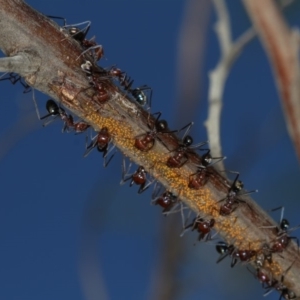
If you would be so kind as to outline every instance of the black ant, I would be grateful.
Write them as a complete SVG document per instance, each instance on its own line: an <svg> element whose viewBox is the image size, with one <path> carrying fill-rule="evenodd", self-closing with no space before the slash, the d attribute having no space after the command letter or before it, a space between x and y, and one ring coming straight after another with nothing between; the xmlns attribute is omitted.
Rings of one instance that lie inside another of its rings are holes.
<svg viewBox="0 0 300 300"><path fill-rule="evenodd" d="M107 127L103 127L98 133L95 137L92 138L90 145L86 147L86 151L84 155L85 158L95 147L96 147L98 151L103 153L104 163L104 167L107 167L112 158L113 158L114 154L113 153L107 161L106 159L108 154L113 150L115 146L113 145L109 150L108 148L111 141L111 136L109 132Z"/></svg>
<svg viewBox="0 0 300 300"><path fill-rule="evenodd" d="M122 179L120 183L120 184L124 184L126 181L131 180L130 184L130 188L133 184L139 185L140 187L138 191L139 195L140 194L149 188L149 187L153 182L151 181L146 184L147 180L147 173L144 167L143 166L139 166L137 170L132 174L128 174L128 173L130 170L132 164L130 163L127 170L126 169L126 165L125 160L123 157L122 172Z"/></svg>
<svg viewBox="0 0 300 300"><path fill-rule="evenodd" d="M204 240L205 242L211 240L212 240L211 231L215 224L215 219L206 220L200 217L196 217L192 223L186 226L185 225L184 231L185 233L186 229L191 228L192 231L196 230L199 232L198 241Z"/></svg>
<svg viewBox="0 0 300 300"><path fill-rule="evenodd" d="M257 190L252 191L243 193L243 194L240 193L244 186L243 182L239 180L238 181L239 173L237 173L236 177L229 189L228 193L226 197L218 201L219 202L225 201L226 202L222 205L221 205L219 213L223 216L226 216L232 213L237 208L240 203L247 203L248 206L251 210L251 206L244 200L238 199L237 196L242 195L246 195L255 192L257 192Z"/></svg>
<svg viewBox="0 0 300 300"><path fill-rule="evenodd" d="M71 127L76 133L81 133L88 129L91 126L85 122L74 122L72 115L68 115L62 107L58 106L54 100L50 99L46 102L46 108L48 112L45 116L41 117L38 109L34 94L34 91L33 93L33 99L36 110L37 115L40 120L42 120L46 119L51 116L55 117L54 118L45 123L43 126L46 126L58 117L64 122L64 126L63 127L62 132L69 131Z"/></svg>
<svg viewBox="0 0 300 300"><path fill-rule="evenodd" d="M148 119L148 121L147 125L149 129L150 130L145 133L139 135L135 137L135 147L141 151L148 151L154 147L156 137L160 134L166 132L166 131L168 127L167 122L164 120L159 120L161 113L159 112L155 114L157 114L157 118L155 119L154 123L150 124Z"/></svg>
<svg viewBox="0 0 300 300"><path fill-rule="evenodd" d="M168 167L173 168L179 168L183 166L189 159L189 154L194 153L193 150L198 148L201 147L207 143L208 142L202 142L192 146L193 142L193 138L189 135L187 135L190 130L192 125L193 125L193 121L179 130L180 131L186 129L186 131L182 139L182 142L180 142L177 148L171 151L176 153L174 155L169 157L166 163Z"/></svg>
<svg viewBox="0 0 300 300"><path fill-rule="evenodd" d="M206 150L208 151L201 157L201 164L198 168L197 172L189 176L189 180L188 187L192 189L196 189L197 190L204 187L208 181L210 176L213 174L207 167L211 166L216 163L226 158L227 157L223 157L213 158L210 153L210 150ZM217 159L217 161L213 162L214 159Z"/></svg>
<svg viewBox="0 0 300 300"><path fill-rule="evenodd" d="M151 107L152 91L152 89L146 85L136 88L133 89L131 88L134 81L129 77L128 77L126 73L119 69L114 67L112 67L108 72L109 75L116 78L121 86L124 87L124 90L129 92L133 96L137 103L141 105L141 106L145 106L147 103L149 108ZM144 91L148 91L147 90L149 91L149 96L148 98L144 92Z"/></svg>
<svg viewBox="0 0 300 300"><path fill-rule="evenodd" d="M225 257L230 256L231 256L232 260L231 261L231 267L234 267L238 261L239 260L242 262L248 262L252 257L256 255L257 252L254 250L240 250L236 249L233 245L229 245L223 242L219 242L216 246L217 251L220 255L219 260L218 258L217 263L221 262Z"/></svg>
<svg viewBox="0 0 300 300"><path fill-rule="evenodd" d="M279 223L279 227L275 226L270 226L272 227L270 228L275 227L277 232L277 236L276 240L269 250L274 253L283 252L283 251L288 245L291 240L295 240L297 243L299 249L299 241L297 237L292 237L288 235L288 233L300 227L300 225L297 226L289 229L290 225L288 220L284 218L283 219L284 213L284 207L279 207L271 210L274 211L281 209L281 215Z"/></svg>
<svg viewBox="0 0 300 300"><path fill-rule="evenodd" d="M0 81L9 80L14 86L18 81L24 88L24 89L23 93L27 93L31 92L32 89L31 88L27 83L23 82L23 78L19 75L14 73L4 73L4 74L0 76ZM8 77L6 77L4 76L8 74Z"/></svg>

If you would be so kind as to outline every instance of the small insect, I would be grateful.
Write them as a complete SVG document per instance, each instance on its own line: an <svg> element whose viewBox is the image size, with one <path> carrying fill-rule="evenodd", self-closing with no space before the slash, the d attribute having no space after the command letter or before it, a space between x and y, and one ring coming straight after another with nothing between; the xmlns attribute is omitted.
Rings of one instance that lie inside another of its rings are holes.
<svg viewBox="0 0 300 300"><path fill-rule="evenodd" d="M211 231L215 224L215 219L206 220L200 217L196 217L193 222L185 227L184 229L187 230L185 229L191 228L192 231L196 230L199 232L198 241L204 240L205 242L210 240L212 239L211 235Z"/></svg>
<svg viewBox="0 0 300 300"><path fill-rule="evenodd" d="M213 174L210 169L206 168L208 167L226 158L227 157L213 158L210 154L210 150L208 150L201 158L202 160L201 165L198 166L198 169L196 173L192 174L189 176L189 180L188 187L192 189L196 189L197 190L204 187L208 181L211 175L213 175ZM217 159L217 161L213 162L214 159Z"/></svg>
<svg viewBox="0 0 300 300"><path fill-rule="evenodd" d="M177 206L179 202L178 197L169 191L164 191L160 196L155 199L154 199L153 203L162 207L163 209L163 213L165 213L169 212Z"/></svg>
<svg viewBox="0 0 300 300"><path fill-rule="evenodd" d="M207 142L203 142L196 144L192 146L193 142L193 139L188 133L190 130L193 123L189 123L189 124L185 126L181 129L179 131L186 129L186 131L182 139L182 142L179 143L177 148L171 151L176 153L174 155L169 157L166 163L168 167L173 168L179 168L183 166L184 164L188 162L190 154L194 154L194 150L201 147L206 144L207 144Z"/></svg>
<svg viewBox="0 0 300 300"><path fill-rule="evenodd" d="M128 174L130 170L132 164L130 163L127 170L126 169L126 165L125 160L123 157L122 170L122 179L120 183L121 185L125 183L126 181L131 180L130 183L130 187L134 184L138 185L140 186L138 192L140 194L149 188L149 186L154 182L150 181L147 184L147 173L144 167L143 166L139 166L137 170L133 173L132 174Z"/></svg>
<svg viewBox="0 0 300 300"><path fill-rule="evenodd" d="M238 207L240 203L246 203L251 210L251 207L245 200L239 199L238 200L237 196L246 195L255 192L257 192L257 190L252 191L243 193L240 193L243 188L244 185L242 181L238 180L239 174L240 173L236 173L236 177L231 186L226 197L218 201L219 202L225 201L225 202L220 208L220 215L225 216L226 216L232 213Z"/></svg>
<svg viewBox="0 0 300 300"><path fill-rule="evenodd" d="M255 272L254 272L247 267L248 271L253 274L255 278L259 280L262 285L263 289L267 289L274 284L276 280L273 280L269 278L269 277L262 269L258 268L257 268Z"/></svg>
<svg viewBox="0 0 300 300"><path fill-rule="evenodd" d="M86 147L86 151L84 155L85 158L95 147L98 151L103 153L104 163L104 167L108 167L107 166L113 157L115 153L113 154L107 159L108 155L115 147L114 144L109 150L109 145L111 141L111 136L109 132L107 127L103 127L98 133L96 136L92 138L90 145Z"/></svg>
<svg viewBox="0 0 300 300"><path fill-rule="evenodd" d="M52 116L52 117L54 117L42 125L46 126L56 119L58 117L64 122L64 126L63 127L62 132L69 131L72 129L77 133L81 133L87 130L90 126L90 125L85 122L79 121L81 122L74 122L72 115L68 115L62 107L58 106L54 100L50 99L46 102L46 108L48 112L45 116L41 117L38 109L34 94L34 91L33 94L33 99L36 110L37 115L40 120L43 120L48 118Z"/></svg>
<svg viewBox="0 0 300 300"><path fill-rule="evenodd" d="M279 227L275 226L277 232L277 236L275 241L271 247L271 251L274 253L283 252L283 250L287 247L291 240L295 240L297 243L299 249L299 241L297 237L292 237L288 235L288 233L295 230L300 227L300 225L295 226L297 227L289 228L290 226L289 222L287 219L283 218L284 212L284 207L279 207L271 210L273 211L277 211L275 210L281 209L281 215L279 223Z"/></svg>
<svg viewBox="0 0 300 300"><path fill-rule="evenodd" d="M150 130L145 133L141 134L135 137L135 147L141 151L148 151L153 148L156 138L161 134L165 133L168 127L167 122L164 120L159 120L161 114L160 112L155 114L157 114L157 116L154 122L155 123L150 123L148 119L148 121L147 125L149 129Z"/></svg>
<svg viewBox="0 0 300 300"><path fill-rule="evenodd" d="M107 89L107 87L105 83L105 79L100 75L102 74L97 74L94 72L92 63L90 61L86 61L81 65L81 69L86 73L90 86L89 88L83 90L86 90L90 88L92 88L95 90L95 94L92 96L92 100L96 102L98 104L103 104L109 100L110 99L110 95Z"/></svg>
<svg viewBox="0 0 300 300"><path fill-rule="evenodd" d="M271 284L266 287L265 289L267 290L264 295L265 296L269 295L274 289L280 293L280 297L279 300L284 299L290 300L295 299L297 298L296 294L285 286L283 282L284 282L284 278L287 273L291 268L295 262L295 260L285 271L282 275L280 281L276 280L277 279L272 280Z"/></svg>
<svg viewBox="0 0 300 300"><path fill-rule="evenodd" d="M124 90L129 92L134 98L136 102L142 106L148 105L148 108L151 108L152 90L149 86L145 85L132 89L132 85L134 81L129 77L128 77L126 73L119 69L114 67L113 67L109 69L108 74L113 77L117 79L119 83L124 89ZM148 97L145 93L145 90L146 91L150 92L149 93Z"/></svg>
<svg viewBox="0 0 300 300"><path fill-rule="evenodd" d="M230 256L231 256L232 260L231 261L231 267L234 267L238 261L239 260L242 262L250 261L249 260L256 255L256 251L252 250L240 250L236 249L233 245L227 245L227 244L223 242L219 242L216 246L217 251L220 255L219 260L218 258L217 263L221 262L225 257Z"/></svg>

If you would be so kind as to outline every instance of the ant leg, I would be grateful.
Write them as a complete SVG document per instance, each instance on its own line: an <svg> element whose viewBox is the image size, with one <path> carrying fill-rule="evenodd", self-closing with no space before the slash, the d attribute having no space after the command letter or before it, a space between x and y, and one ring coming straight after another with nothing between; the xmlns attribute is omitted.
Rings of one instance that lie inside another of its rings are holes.
<svg viewBox="0 0 300 300"><path fill-rule="evenodd" d="M39 111L35 96L35 92L33 88L32 92L34 105L35 107L37 116L39 120L42 120L42 117L41 119ZM44 117L43 118L43 119L51 115L52 114L49 114Z"/></svg>
<svg viewBox="0 0 300 300"><path fill-rule="evenodd" d="M218 263L219 263L228 256L229 256L229 253L227 252L223 254L221 254L221 255L217 261L215 262Z"/></svg>
<svg viewBox="0 0 300 300"><path fill-rule="evenodd" d="M209 141L204 141L206 142L202 142L189 146L190 150L191 149L199 148L209 143L207 142ZM202 148L201 150L203 150Z"/></svg>
<svg viewBox="0 0 300 300"><path fill-rule="evenodd" d="M115 150L113 154L107 159L107 155L115 148L115 145L112 145L110 149L107 151L103 157L104 159L103 166L106 167L107 167L110 162L114 156L117 152L117 150Z"/></svg>
<svg viewBox="0 0 300 300"><path fill-rule="evenodd" d="M51 119L50 119L41 126L45 127L52 123L58 116L57 114L56 116ZM46 118L52 115L53 114L49 114L41 118L41 120Z"/></svg>
<svg viewBox="0 0 300 300"><path fill-rule="evenodd" d="M158 198L162 195L163 191L165 191L165 188L158 182L156 182L152 192L151 199L151 203L152 205L156 205L156 202Z"/></svg>
<svg viewBox="0 0 300 300"><path fill-rule="evenodd" d="M11 78L9 77L5 78L6 75L10 73L6 72L0 76L0 81L7 80Z"/></svg>
<svg viewBox="0 0 300 300"><path fill-rule="evenodd" d="M151 182L147 182L149 183L145 185L146 184L142 184L139 189L138 192L138 194L140 194L147 190L150 186L152 184L153 184L154 181L149 181Z"/></svg>
<svg viewBox="0 0 300 300"><path fill-rule="evenodd" d="M46 17L53 19L63 20L63 24L64 23L62 27L65 27L66 25L66 19L62 17L54 16L46 15Z"/></svg>
<svg viewBox="0 0 300 300"><path fill-rule="evenodd" d="M77 23L75 24L66 25L62 26L65 28L72 27L76 27L87 24L88 25L83 28L84 29L79 30L79 32L83 32L84 36L83 37L84 40L89 31L91 25L91 21L86 21L78 23ZM78 32L72 35L70 36L73 36L77 34Z"/></svg>
<svg viewBox="0 0 300 300"><path fill-rule="evenodd" d="M100 48L98 49L103 49L102 45L97 45L90 47L83 51L76 59L77 60L83 55L88 52L95 49Z"/></svg>
<svg viewBox="0 0 300 300"><path fill-rule="evenodd" d="M184 139L188 134L191 129L191 128L194 124L194 122L190 122L190 123L186 125L177 131L178 132L182 131L182 130L186 129L186 130L182 138L183 141Z"/></svg>
<svg viewBox="0 0 300 300"><path fill-rule="evenodd" d="M129 164L127 171L126 170L126 164L125 159L123 156L122 169L122 179L120 183L122 185L127 181L132 178L132 173L130 176L129 173L132 163Z"/></svg>
<svg viewBox="0 0 300 300"><path fill-rule="evenodd" d="M280 217L279 225L281 222L282 222L284 214L284 210L285 210L284 206L280 206L276 208L270 210L271 212L279 210L281 210Z"/></svg>
<svg viewBox="0 0 300 300"><path fill-rule="evenodd" d="M87 135L86 138L86 150L84 154L84 157L88 156L91 151L96 147L97 143L97 136L99 135L95 135L91 140L91 141L90 145L87 145L88 139Z"/></svg>

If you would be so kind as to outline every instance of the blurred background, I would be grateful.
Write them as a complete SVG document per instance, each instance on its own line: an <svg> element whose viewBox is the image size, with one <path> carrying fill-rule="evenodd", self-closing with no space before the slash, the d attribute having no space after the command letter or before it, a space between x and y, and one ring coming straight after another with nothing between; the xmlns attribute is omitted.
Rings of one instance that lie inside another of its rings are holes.
<svg viewBox="0 0 300 300"><path fill-rule="evenodd" d="M1 81L2 108L0 114L0 196L2 206L0 212L0 299L10 300L25 299L37 300L70 299L94 300L99 299L164 299L185 300L204 299L265 299L260 284L247 269L239 264L231 270L229 258L216 265L218 256L213 243L195 243L198 235L195 231L180 238L181 222L179 215L163 216L160 207L151 206L151 191L138 195L136 186L119 185L121 178L121 154L117 155L105 170L102 165L102 157L96 150L84 159L85 135L61 134L62 124L59 120L44 128L36 116L31 93L24 94L21 84L12 85L9 81ZM29 4L44 14L66 18L68 25L88 20L93 22L88 37L96 36L96 41L104 47L106 58L100 61L103 67L115 65L128 73L135 81L136 86L147 84L153 88L152 112L161 111L172 129L179 128L191 121L195 122L192 132L195 141L205 141L207 137L203 124L207 116L208 72L214 68L219 59L219 46L213 27L217 18L210 0L157 0L47 1L29 0ZM298 162L286 128L280 102L267 58L256 37L245 49L232 68L225 88L221 136L226 168L239 171L247 190L258 189L254 197L263 208L269 209L283 205L292 228L300 223L299 212L300 175ZM230 0L229 7L234 39L251 26L240 0ZM300 3L285 8L284 15L291 26L299 26ZM45 105L48 96L35 92L41 115L46 114ZM266 299L278 299L279 295L274 291ZM280 212L273 212L275 220L279 220Z"/></svg>

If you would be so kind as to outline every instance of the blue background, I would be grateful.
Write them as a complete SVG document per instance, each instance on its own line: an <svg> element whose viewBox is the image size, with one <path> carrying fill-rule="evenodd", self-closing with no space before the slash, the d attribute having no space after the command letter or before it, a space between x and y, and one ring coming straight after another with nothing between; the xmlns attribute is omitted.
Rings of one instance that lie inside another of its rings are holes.
<svg viewBox="0 0 300 300"><path fill-rule="evenodd" d="M137 196L136 187L119 186L121 175L121 155L114 159L107 169L103 169L101 155L95 151L84 159L85 135L61 134L62 123L58 121L44 128L36 118L31 94L23 94L22 86L1 82L2 108L0 114L0 197L2 206L0 212L0 299L50 299L158 299L157 291L172 282L170 299L264 299L262 287L241 264L230 270L229 260L214 264L218 256L212 243L193 245L198 234L192 233L180 238L180 216L162 217L161 208L150 206L150 191ZM215 17L212 7L206 30L199 29L199 40L206 31L202 66L195 63L194 69L202 74L192 95L185 95L180 83L195 79L189 75L194 72L178 73L178 47L180 30L183 24L187 1L168 0L158 1L126 0L44 1L30 0L29 4L45 14L65 17L69 25L90 19L93 23L88 37L96 36L96 41L104 46L105 52L104 66L117 65L135 79L136 85L147 84L153 88L153 112L161 111L174 129L194 120L193 137L199 142L207 139L203 124L207 115L208 71L214 68L219 58L219 47L213 28ZM253 197L267 210L284 204L291 226L299 224L299 164L286 129L280 102L267 58L256 37L246 48L232 69L225 88L222 122L222 143L228 169L240 171L246 188L260 190ZM240 1L233 0L229 7L232 20L233 36L237 37L251 25ZM300 4L296 4L286 10L285 15L291 25L299 25ZM36 92L41 114L45 113L46 96ZM159 272L169 261L173 261L170 275ZM274 292L267 299L278 299L279 295ZM274 213L274 219L279 220L279 213ZM199 20L204 17L199 11Z"/></svg>

